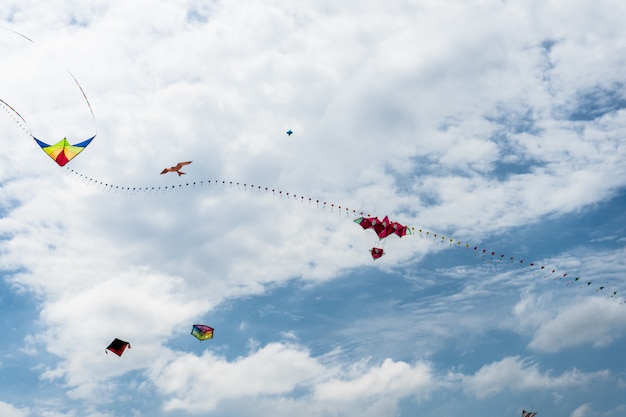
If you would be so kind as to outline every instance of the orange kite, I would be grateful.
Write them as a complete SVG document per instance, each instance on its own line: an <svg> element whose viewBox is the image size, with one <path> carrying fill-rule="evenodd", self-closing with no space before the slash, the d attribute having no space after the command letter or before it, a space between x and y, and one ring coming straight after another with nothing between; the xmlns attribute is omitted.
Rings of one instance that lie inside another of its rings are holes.
<svg viewBox="0 0 626 417"><path fill-rule="evenodd" d="M192 161L189 161L185 162L180 162L174 166L169 168L165 168L161 173L161 174L165 174L169 172L175 172L180 176L187 173L185 173L180 171L183 166L188 165L192 163Z"/></svg>

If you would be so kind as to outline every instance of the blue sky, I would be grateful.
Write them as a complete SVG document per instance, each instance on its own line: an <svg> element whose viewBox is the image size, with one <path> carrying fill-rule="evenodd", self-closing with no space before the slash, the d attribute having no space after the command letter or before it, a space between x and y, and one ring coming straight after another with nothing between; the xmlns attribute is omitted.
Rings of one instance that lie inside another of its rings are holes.
<svg viewBox="0 0 626 417"><path fill-rule="evenodd" d="M0 6L0 98L20 113L28 125L4 106L0 116L5 152L0 153L0 319L5 338L0 351L0 413L3 417L224 416L404 416L519 415L524 408L559 417L614 417L626 415L626 256L626 78L625 6L617 1L508 2L489 0L453 1L228 1L7 1ZM373 261L368 252L378 239L353 222L353 210L390 218L416 228L413 236L386 239L383 258ZM28 133L43 140L79 142L98 132L95 141L65 168L58 167L33 142ZM213 340L200 342L189 335L194 322L215 327ZM132 343L121 358L104 351L115 337ZM189 160L185 176L159 175L163 168ZM79 80L94 111L94 118L67 69ZM473 247L503 256L504 261L474 254Z"/></svg>

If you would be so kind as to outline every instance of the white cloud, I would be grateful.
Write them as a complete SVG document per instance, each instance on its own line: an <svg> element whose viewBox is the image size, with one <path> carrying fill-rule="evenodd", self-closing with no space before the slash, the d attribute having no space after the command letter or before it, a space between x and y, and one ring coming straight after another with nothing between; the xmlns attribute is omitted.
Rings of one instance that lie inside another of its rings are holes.
<svg viewBox="0 0 626 417"><path fill-rule="evenodd" d="M436 386L430 366L424 363L417 364L413 366L403 362L396 362L387 358L379 367L373 367L369 369L357 369L348 376L340 378L332 378L315 387L315 398L327 404L341 404L345 411L356 403L373 405L382 402L388 407L392 407L402 397L426 397Z"/></svg>
<svg viewBox="0 0 626 417"><path fill-rule="evenodd" d="M571 413L570 417L589 417L593 415L591 408L591 405L587 403L582 405L577 408Z"/></svg>
<svg viewBox="0 0 626 417"><path fill-rule="evenodd" d="M31 414L28 409L20 409L13 406L12 405L2 401L0 401L0 414L4 417L27 417Z"/></svg>
<svg viewBox="0 0 626 417"><path fill-rule="evenodd" d="M166 411L183 410L195 413L206 412L217 408L226 409L235 401L245 409L257 410L258 415L287 415L298 410L306 410L311 415L355 415L354 405L358 404L359 415L373 416L381 413L390 414L398 407L398 401L403 398L424 398L437 387L429 365L420 363L413 366L388 359L379 365L370 365L365 362L346 367L322 361L313 357L305 350L294 345L271 343L248 355L230 362L205 350L201 357L189 354L174 359L161 370L153 373L152 378L159 390L169 397L164 406ZM251 405L259 401L260 405Z"/></svg>
<svg viewBox="0 0 626 417"><path fill-rule="evenodd" d="M201 357L189 354L177 358L152 377L159 390L167 395L175 397L166 402L165 409L169 411L179 409L197 412L214 409L221 400L242 399L264 395L273 395L290 393L299 385L308 385L323 373L323 367L313 359L308 356L307 352L285 345L274 343L262 348L245 358L240 358L234 362L229 362L206 351Z"/></svg>
<svg viewBox="0 0 626 417"><path fill-rule="evenodd" d="M587 385L597 380L606 379L609 375L608 370L586 373L574 369L553 377L550 371L541 372L537 363L515 356L505 358L500 361L483 366L474 375L460 375L465 390L480 398L484 398L501 392L505 390L521 391L537 389L547 389L566 388Z"/></svg>
<svg viewBox="0 0 626 417"><path fill-rule="evenodd" d="M569 347L585 344L589 344L598 349L609 345L623 336L626 331L626 318L623 313L623 306L616 302L609 301L605 298L590 298L583 300L579 303L560 310L554 318L541 323L536 331L530 344L531 348L547 352L557 352Z"/></svg>

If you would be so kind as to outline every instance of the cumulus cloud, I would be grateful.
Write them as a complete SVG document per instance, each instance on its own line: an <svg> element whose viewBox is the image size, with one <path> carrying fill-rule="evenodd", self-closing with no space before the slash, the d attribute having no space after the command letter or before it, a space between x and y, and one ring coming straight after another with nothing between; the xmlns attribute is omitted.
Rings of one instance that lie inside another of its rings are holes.
<svg viewBox="0 0 626 417"><path fill-rule="evenodd" d="M591 405L587 403L582 405L577 408L571 413L570 417L588 417L592 415Z"/></svg>
<svg viewBox="0 0 626 417"><path fill-rule="evenodd" d="M536 389L549 389L566 388L587 385L597 380L607 379L610 371L606 370L589 373L582 372L575 369L555 376L549 371L542 372L538 364L530 360L515 356L505 358L500 361L485 365L472 375L460 375L465 390L480 398L484 398L501 392L505 390L522 391Z"/></svg>
<svg viewBox="0 0 626 417"><path fill-rule="evenodd" d="M205 412L234 403L249 404L250 410L258 408L251 403L260 399L265 414L286 415L293 411L306 410L311 415L353 415L354 404L358 402L361 415L377 415L381 412L392 413L398 406L398 401L405 397L424 398L435 388L434 377L428 364L420 363L413 365L388 359L378 365L371 365L366 362L356 363L350 366L329 363L322 358L314 358L304 349L295 345L272 343L261 348L247 356L230 361L206 351L200 356L189 354L174 359L159 371L152 373L153 384L169 398L164 405L166 411L183 410L195 413Z"/></svg>
<svg viewBox="0 0 626 417"><path fill-rule="evenodd" d="M27 417L31 414L28 409L20 409L13 406L12 405L2 401L0 401L0 414L5 417Z"/></svg>
<svg viewBox="0 0 626 417"><path fill-rule="evenodd" d="M202 356L186 355L177 359L168 365L157 375L155 380L160 390L167 394L173 394L177 398L166 401L165 410L188 409L196 412L209 409L214 409L220 400L254 397L261 395L274 395L288 393L301 384L305 384L319 375L323 368L305 352L285 345L276 343L264 347L249 356L230 363L206 351Z"/></svg>
<svg viewBox="0 0 626 417"><path fill-rule="evenodd" d="M623 307L618 303L609 301L605 298L591 298L583 300L579 303L563 309L558 312L556 316L541 323L534 334L529 346L534 349L547 352L557 352L567 348L584 344L589 344L596 348L606 347L623 336L626 331L626 318L623 313Z"/></svg>

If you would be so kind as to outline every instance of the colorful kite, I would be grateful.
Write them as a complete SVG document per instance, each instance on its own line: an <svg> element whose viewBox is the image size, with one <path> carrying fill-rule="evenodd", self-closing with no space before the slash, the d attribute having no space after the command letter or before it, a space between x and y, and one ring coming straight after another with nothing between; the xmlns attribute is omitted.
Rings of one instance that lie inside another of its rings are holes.
<svg viewBox="0 0 626 417"><path fill-rule="evenodd" d="M205 325L193 324L191 334L199 340L205 340L212 339L213 335L214 329L208 326Z"/></svg>
<svg viewBox="0 0 626 417"><path fill-rule="evenodd" d="M184 162L180 162L174 166L169 168L165 168L161 173L161 174L165 174L169 172L175 172L180 176L181 176L187 173L185 173L180 171L183 166L188 165L192 163L192 161L188 161Z"/></svg>
<svg viewBox="0 0 626 417"><path fill-rule="evenodd" d="M539 413L535 412L531 412L523 410L522 411L522 417L534 417Z"/></svg>
<svg viewBox="0 0 626 417"><path fill-rule="evenodd" d="M74 145L71 145L65 138L53 145L49 145L38 139L33 136L33 138L42 149L60 166L64 166L82 151L95 137L94 136L84 141Z"/></svg>
<svg viewBox="0 0 626 417"><path fill-rule="evenodd" d="M124 341L117 338L115 338L107 348L106 348L105 353L109 354L106 350L112 351L114 353L119 356L121 356L124 351L128 346L129 350L131 347L129 343Z"/></svg>

